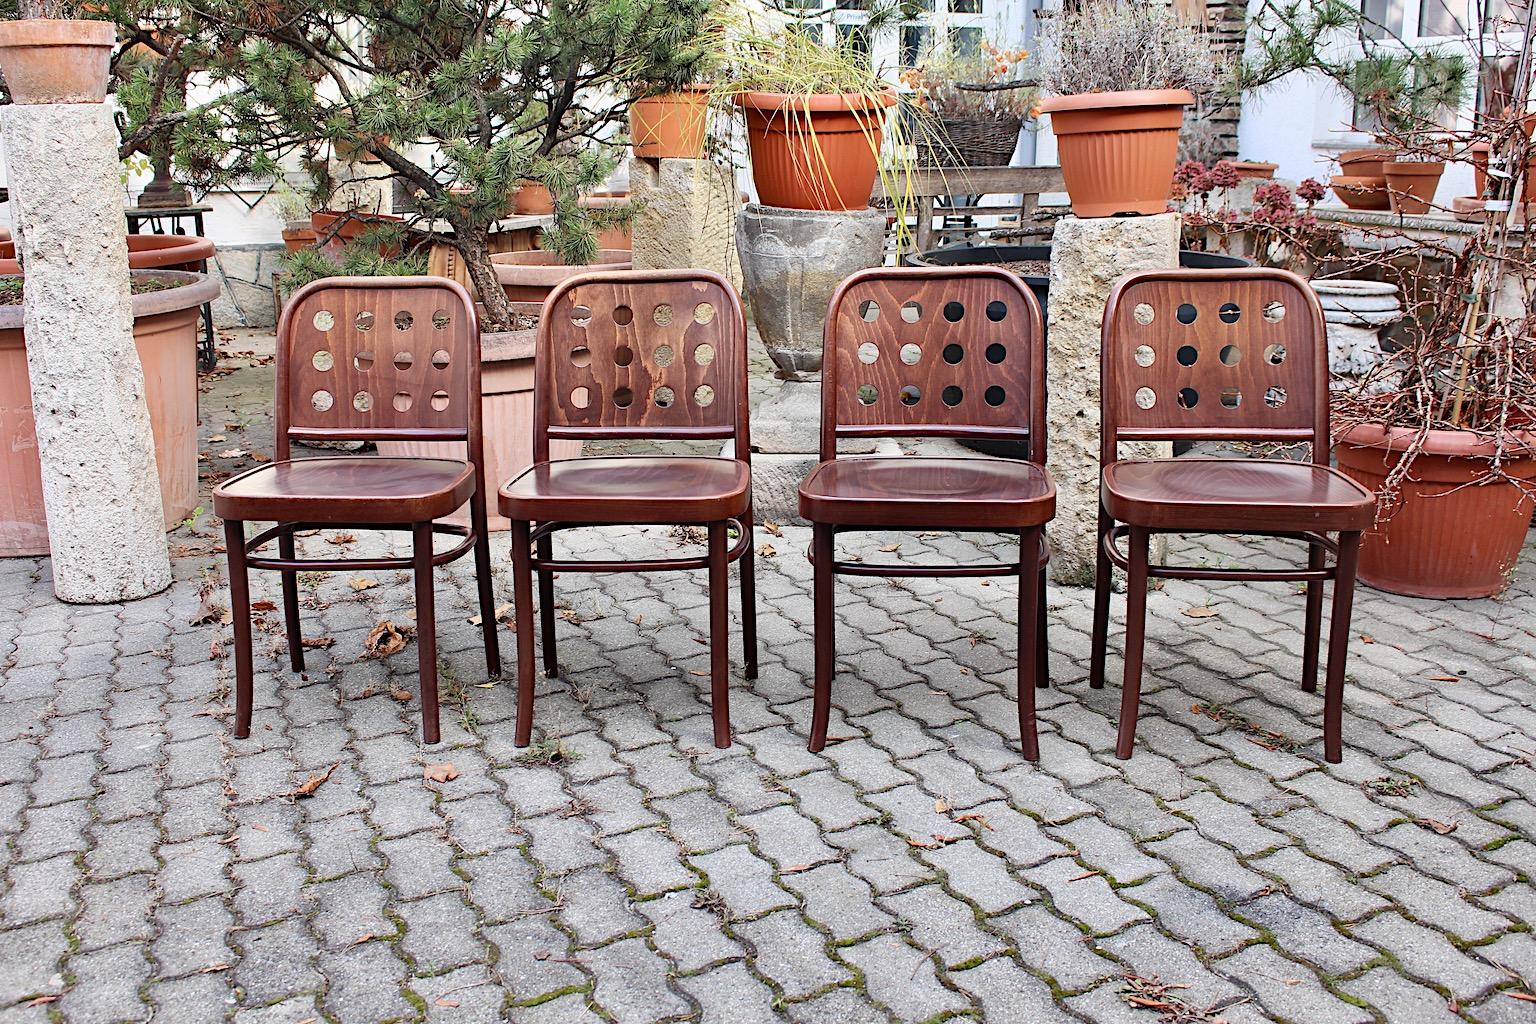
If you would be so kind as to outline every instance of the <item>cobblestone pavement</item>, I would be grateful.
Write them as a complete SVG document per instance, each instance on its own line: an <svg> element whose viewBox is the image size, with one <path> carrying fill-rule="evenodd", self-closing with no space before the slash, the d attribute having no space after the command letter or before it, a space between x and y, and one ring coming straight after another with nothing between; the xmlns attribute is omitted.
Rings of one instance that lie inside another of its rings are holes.
<svg viewBox="0 0 1536 1024"><path fill-rule="evenodd" d="M822 755L807 753L812 609L805 529L758 530L762 678L746 684L733 644L735 746L719 752L710 745L702 573L558 579L560 678L540 683L536 748L513 748L513 688L484 682L467 559L438 575L445 742L420 746L414 649L364 660L364 638L378 622L411 623L410 585L403 573L303 577L311 671L303 680L285 671L280 613L263 613L252 739L229 738L229 626L194 623L205 579L224 597L207 524L182 532L174 589L131 606L67 607L51 599L45 561L0 561L0 1021L238 1021L648 1022L1083 1021L1536 1021L1536 803L1536 599L1528 572L1502 600L1435 604L1362 591L1357 602L1341 766L1321 762L1320 698L1299 691L1302 597L1290 586L1169 584L1151 596L1146 697L1135 757L1112 757L1118 690L1086 687L1091 594L1054 587L1049 594L1053 689L1041 695L1042 758L1037 768L1020 759L1013 694L1015 585L1007 581L845 580L838 584L839 664L831 742ZM868 559L996 558L1006 541L873 534L847 540ZM692 537L656 529L564 535L574 553L687 548ZM1227 542L1177 548L1184 560L1268 562L1276 552ZM378 542L329 531L304 538L310 551L376 551ZM505 535L494 543L498 595L510 594ZM255 599L276 597L276 576L256 574ZM452 763L452 781L426 781L425 765ZM318 774L312 797L292 792Z"/></svg>

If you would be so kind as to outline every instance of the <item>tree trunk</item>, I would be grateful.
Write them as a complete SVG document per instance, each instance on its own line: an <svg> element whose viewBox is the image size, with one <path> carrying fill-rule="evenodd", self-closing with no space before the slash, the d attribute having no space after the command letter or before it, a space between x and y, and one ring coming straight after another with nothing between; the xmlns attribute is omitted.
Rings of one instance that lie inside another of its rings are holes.
<svg viewBox="0 0 1536 1024"><path fill-rule="evenodd" d="M67 0L19 0L17 10L20 19L66 19L78 16L73 4Z"/></svg>
<svg viewBox="0 0 1536 1024"><path fill-rule="evenodd" d="M455 244L464 260L466 270L472 280L485 313L482 324L482 330L497 331L513 329L515 317L494 269L485 228L454 224Z"/></svg>

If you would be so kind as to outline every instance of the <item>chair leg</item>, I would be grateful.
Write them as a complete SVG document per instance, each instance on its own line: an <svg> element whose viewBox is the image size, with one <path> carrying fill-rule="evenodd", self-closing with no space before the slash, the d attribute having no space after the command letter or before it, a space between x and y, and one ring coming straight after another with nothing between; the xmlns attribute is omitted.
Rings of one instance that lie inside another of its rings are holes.
<svg viewBox="0 0 1536 1024"><path fill-rule="evenodd" d="M546 677L553 678L558 675L558 664L555 631L555 608L552 571L540 569L538 574L539 606L543 670ZM537 541L537 555L542 562L552 559L552 539L546 536Z"/></svg>
<svg viewBox="0 0 1536 1024"><path fill-rule="evenodd" d="M728 600L729 596L727 523L723 521L709 524L708 550L709 643L711 663L711 700L715 746L722 749L731 747L731 732L729 712L729 627Z"/></svg>
<svg viewBox="0 0 1536 1024"><path fill-rule="evenodd" d="M244 525L242 521L226 520L224 525L235 648L235 720L234 733L237 738L247 738L250 732L253 696L252 629Z"/></svg>
<svg viewBox="0 0 1536 1024"><path fill-rule="evenodd" d="M296 571L284 570L280 572L283 600L285 626L292 670L297 673L305 672L304 652L299 611ZM279 555L286 560L293 560L297 557L293 526L286 526L279 535Z"/></svg>
<svg viewBox="0 0 1536 1024"><path fill-rule="evenodd" d="M510 526L513 572L513 596L515 616L517 659L517 716L514 740L516 746L525 747L530 743L535 689L533 632L534 626L532 583L530 523L513 519Z"/></svg>
<svg viewBox="0 0 1536 1024"><path fill-rule="evenodd" d="M496 613L493 577L485 510L480 502L472 500L472 527L475 531L474 558L480 610L483 642L486 658L488 678L499 678L502 670L499 643L499 624Z"/></svg>
<svg viewBox="0 0 1536 1024"><path fill-rule="evenodd" d="M1342 711L1346 661L1353 601L1361 540L1361 533L1340 534L1339 551L1331 614L1324 711L1324 739L1325 761L1336 764L1342 760Z"/></svg>
<svg viewBox="0 0 1536 1024"><path fill-rule="evenodd" d="M424 743L433 744L440 742L440 734L435 611L435 596L433 572L433 530L430 522L413 524L413 573L415 589L418 659Z"/></svg>
<svg viewBox="0 0 1536 1024"><path fill-rule="evenodd" d="M1114 526L1113 521L1101 510L1098 518L1094 609L1093 616L1091 646L1090 687L1094 689L1102 689L1105 684L1105 672L1109 610L1113 579L1113 566L1105 551L1105 538Z"/></svg>
<svg viewBox="0 0 1536 1024"><path fill-rule="evenodd" d="M1311 580L1306 583L1306 605L1303 655L1302 688L1307 693L1315 692L1317 688L1321 639L1321 625L1323 598L1323 580ZM1308 568L1313 571L1325 567L1325 552L1322 546L1315 542L1309 544Z"/></svg>
<svg viewBox="0 0 1536 1024"><path fill-rule="evenodd" d="M832 680L834 675L835 641L833 552L834 531L830 525L814 524L813 548L814 660L813 710L809 746L812 752L822 751L826 742L830 712Z"/></svg>
<svg viewBox="0 0 1536 1024"><path fill-rule="evenodd" d="M1043 568L1037 573L1038 583L1037 613L1036 676L1036 686L1041 689L1048 688L1050 684L1049 669L1049 646L1047 638L1047 571Z"/></svg>
<svg viewBox="0 0 1536 1024"><path fill-rule="evenodd" d="M1138 717L1142 676L1146 617L1149 535L1145 527L1130 528L1129 571L1123 684L1116 756L1123 760L1131 756Z"/></svg>
<svg viewBox="0 0 1536 1024"><path fill-rule="evenodd" d="M1037 555L1031 552L1038 552L1040 527L1031 527L1020 532L1019 606L1018 610L1017 689L1018 714L1023 753L1026 760L1038 761L1039 754L1035 708L1035 690L1038 684L1038 652L1043 647L1039 619L1041 603L1041 589L1038 584Z"/></svg>
<svg viewBox="0 0 1536 1024"><path fill-rule="evenodd" d="M756 623L755 572L755 539L753 510L749 507L742 521L742 528L747 534L747 545L740 563L740 579L742 611L743 642L746 680L755 680L758 676L758 647Z"/></svg>

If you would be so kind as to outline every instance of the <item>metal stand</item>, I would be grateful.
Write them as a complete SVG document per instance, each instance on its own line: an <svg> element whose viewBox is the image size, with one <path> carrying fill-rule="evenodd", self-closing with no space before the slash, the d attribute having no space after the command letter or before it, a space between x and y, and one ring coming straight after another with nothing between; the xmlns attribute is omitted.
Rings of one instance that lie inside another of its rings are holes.
<svg viewBox="0 0 1536 1024"><path fill-rule="evenodd" d="M192 221L194 235L200 237L204 234L203 214L212 210L210 205L177 207L128 207L125 211L129 234L187 235L182 223L185 219ZM217 365L217 356L211 302L202 306L204 330L198 351L198 367L203 373L211 370ZM199 265L200 272L208 273L207 260L202 260ZM147 223L149 230L143 230Z"/></svg>

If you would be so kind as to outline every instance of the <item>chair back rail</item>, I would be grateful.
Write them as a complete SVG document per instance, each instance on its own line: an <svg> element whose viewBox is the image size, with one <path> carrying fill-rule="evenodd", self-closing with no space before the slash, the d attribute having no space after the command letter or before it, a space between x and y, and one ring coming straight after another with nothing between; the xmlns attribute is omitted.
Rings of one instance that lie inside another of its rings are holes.
<svg viewBox="0 0 1536 1024"><path fill-rule="evenodd" d="M559 285L546 300L540 322L536 357L534 461L548 461L550 439L646 438L660 440L734 440L738 459L748 451L745 319L739 295L722 276L704 270L600 271L575 277Z"/></svg>
<svg viewBox="0 0 1536 1024"><path fill-rule="evenodd" d="M1208 439L1312 443L1312 462L1326 465L1329 451L1329 401L1326 331L1317 297L1301 278L1287 271L1259 268L1232 270L1174 270L1137 273L1121 279L1112 290L1103 315L1101 382L1101 465L1116 461L1118 441Z"/></svg>
<svg viewBox="0 0 1536 1024"><path fill-rule="evenodd" d="M941 436L1029 441L1030 461L1045 463L1045 369L1041 314L1033 294L1015 275L996 267L875 269L858 272L842 283L831 300L824 330L821 461L836 458L839 437Z"/></svg>

